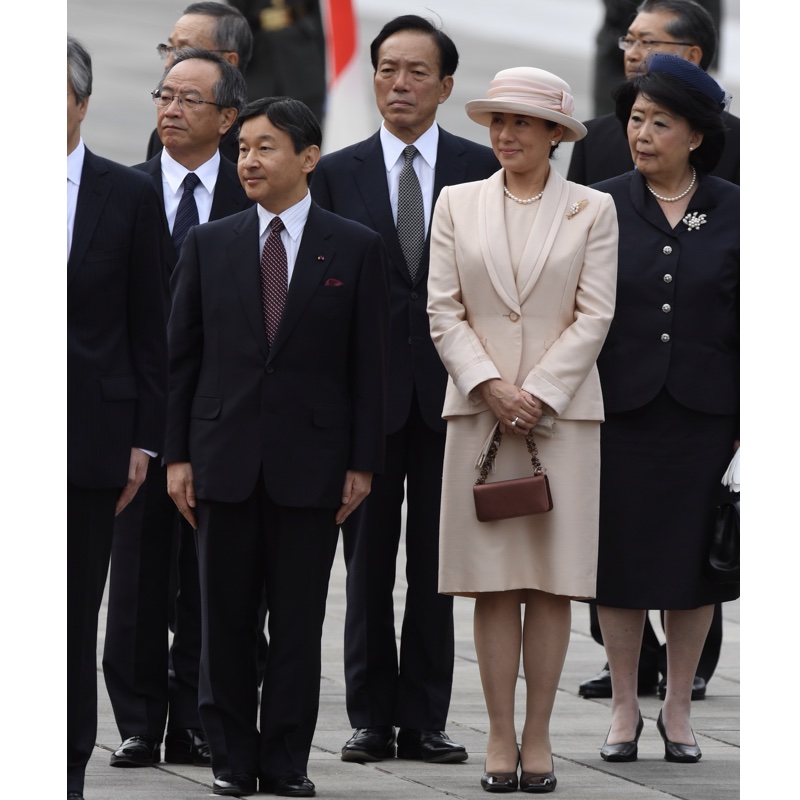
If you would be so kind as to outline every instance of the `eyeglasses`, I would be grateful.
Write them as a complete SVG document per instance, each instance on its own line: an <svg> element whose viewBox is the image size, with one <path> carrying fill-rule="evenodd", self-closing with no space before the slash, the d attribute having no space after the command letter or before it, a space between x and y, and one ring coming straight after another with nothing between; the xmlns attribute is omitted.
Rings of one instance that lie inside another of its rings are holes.
<svg viewBox="0 0 800 800"><path fill-rule="evenodd" d="M695 43L674 41L646 40L636 39L623 36L618 38L618 45L621 50L626 51L637 46L641 47L645 52L649 52L657 45L668 45L691 46Z"/></svg>
<svg viewBox="0 0 800 800"><path fill-rule="evenodd" d="M164 60L173 55L180 50L185 48L180 48L161 43L157 45L156 49L160 57ZM231 52L231 50L219 49L214 50L209 51L220 54Z"/></svg>
<svg viewBox="0 0 800 800"><path fill-rule="evenodd" d="M199 110L199 107L204 104L216 106L220 109L224 107L212 101L206 101L195 97L184 95L175 95L154 90L151 94L154 103L157 107L165 109L169 107L174 100L177 100L179 107L184 110L194 111Z"/></svg>

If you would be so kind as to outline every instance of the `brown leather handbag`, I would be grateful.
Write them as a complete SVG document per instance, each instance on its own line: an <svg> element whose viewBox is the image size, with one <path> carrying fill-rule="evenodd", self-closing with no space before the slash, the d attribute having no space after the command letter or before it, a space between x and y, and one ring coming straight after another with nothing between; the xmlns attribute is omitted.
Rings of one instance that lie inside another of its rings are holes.
<svg viewBox="0 0 800 800"><path fill-rule="evenodd" d="M532 430L527 433L526 442L533 468L533 476L491 483L485 483L489 472L493 466L502 437L499 425L495 429L494 437L481 466L480 474L473 488L473 493L477 519L482 522L486 522L538 514L550 511L553 507L548 477L545 473L538 455L538 448L534 439Z"/></svg>

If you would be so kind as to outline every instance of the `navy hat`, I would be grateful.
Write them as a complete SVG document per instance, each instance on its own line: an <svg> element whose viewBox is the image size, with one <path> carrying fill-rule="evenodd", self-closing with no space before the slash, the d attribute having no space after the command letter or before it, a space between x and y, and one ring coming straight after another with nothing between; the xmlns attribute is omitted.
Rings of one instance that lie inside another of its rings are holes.
<svg viewBox="0 0 800 800"><path fill-rule="evenodd" d="M659 72L671 75L678 80L706 96L722 111L727 105L728 99L724 90L707 72L692 63L674 55L661 53L654 53L646 60L646 72Z"/></svg>

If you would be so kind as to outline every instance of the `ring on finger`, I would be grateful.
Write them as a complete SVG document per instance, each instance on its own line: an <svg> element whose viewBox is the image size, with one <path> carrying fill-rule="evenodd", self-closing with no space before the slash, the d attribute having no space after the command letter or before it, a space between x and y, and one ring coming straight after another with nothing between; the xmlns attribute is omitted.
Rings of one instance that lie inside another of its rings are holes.
<svg viewBox="0 0 800 800"><path fill-rule="evenodd" d="M512 427L515 427L517 424L519 420L519 416L515 417L513 421L510 423Z"/></svg>

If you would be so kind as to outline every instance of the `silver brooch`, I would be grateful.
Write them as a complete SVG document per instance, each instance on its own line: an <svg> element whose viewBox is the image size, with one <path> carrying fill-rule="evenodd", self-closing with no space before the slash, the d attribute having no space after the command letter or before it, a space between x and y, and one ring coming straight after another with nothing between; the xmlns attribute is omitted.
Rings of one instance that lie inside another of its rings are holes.
<svg viewBox="0 0 800 800"><path fill-rule="evenodd" d="M583 210L588 204L588 200L585 199L578 202L572 203L566 216L567 219L571 219Z"/></svg>
<svg viewBox="0 0 800 800"><path fill-rule="evenodd" d="M699 229L701 225L705 224L707 222L706 218L706 214L699 214L695 212L691 214L687 214L683 219L682 222L686 224L690 231Z"/></svg>

